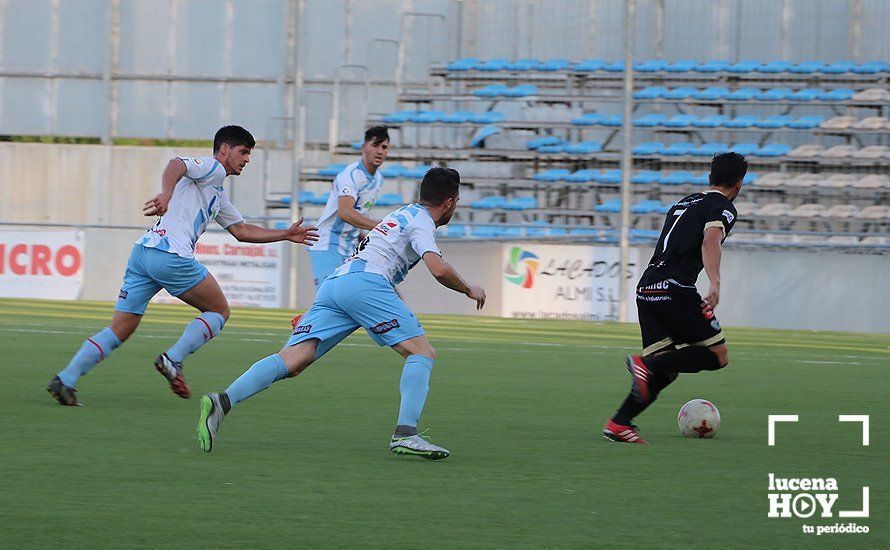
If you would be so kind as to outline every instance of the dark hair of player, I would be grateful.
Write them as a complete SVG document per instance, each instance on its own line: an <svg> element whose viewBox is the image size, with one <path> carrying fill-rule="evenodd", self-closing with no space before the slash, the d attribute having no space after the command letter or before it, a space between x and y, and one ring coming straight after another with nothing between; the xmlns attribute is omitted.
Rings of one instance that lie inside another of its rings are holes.
<svg viewBox="0 0 890 550"><path fill-rule="evenodd" d="M748 164L744 156L735 152L716 153L712 159L709 177L710 185L715 186L732 188L746 175Z"/></svg>
<svg viewBox="0 0 890 550"><path fill-rule="evenodd" d="M253 149L256 143L254 137L245 128L235 125L229 125L221 128L215 133L213 151L215 155L218 152L222 144L225 143L231 147L244 146L249 149Z"/></svg>
<svg viewBox="0 0 890 550"><path fill-rule="evenodd" d="M439 206L448 199L457 197L459 191L460 179L459 173L455 169L440 167L434 167L426 173L421 183L420 190L420 199L421 203L426 203L433 206Z"/></svg>
<svg viewBox="0 0 890 550"><path fill-rule="evenodd" d="M367 129L364 136L364 142L372 141L372 144L376 146L383 142L390 139L387 127L385 126L374 126Z"/></svg>

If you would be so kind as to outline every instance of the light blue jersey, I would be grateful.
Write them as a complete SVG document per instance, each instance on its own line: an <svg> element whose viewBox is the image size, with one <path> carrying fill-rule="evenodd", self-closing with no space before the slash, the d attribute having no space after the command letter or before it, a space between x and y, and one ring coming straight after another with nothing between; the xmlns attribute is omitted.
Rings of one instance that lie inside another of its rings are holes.
<svg viewBox="0 0 890 550"><path fill-rule="evenodd" d="M435 241L435 223L426 207L420 204L411 204L402 207L386 216L367 236L358 247L354 255L333 272L332 278L353 272L360 271L382 275L393 285L399 284L407 275L409 270L420 261L425 253L430 252L442 255Z"/></svg>
<svg viewBox="0 0 890 550"><path fill-rule="evenodd" d="M368 212L375 202L383 184L383 176L379 170L373 175L365 168L361 160L351 164L336 176L324 210L316 224L319 234L319 240L313 245L313 251L335 250L343 257L351 255L354 251L358 241L359 229L348 224L338 217L338 203L340 197L345 196L355 198L355 210L366 216Z"/></svg>

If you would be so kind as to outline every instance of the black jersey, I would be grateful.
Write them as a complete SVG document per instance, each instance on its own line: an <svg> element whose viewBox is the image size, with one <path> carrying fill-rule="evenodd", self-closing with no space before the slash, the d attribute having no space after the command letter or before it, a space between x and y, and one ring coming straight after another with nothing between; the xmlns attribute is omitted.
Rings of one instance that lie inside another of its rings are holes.
<svg viewBox="0 0 890 550"><path fill-rule="evenodd" d="M701 251L705 229L709 227L721 227L724 241L734 224L737 214L736 209L728 198L717 190L710 190L705 192L689 195L672 206L666 217L665 223L653 255L647 268L640 279L639 286L644 286L671 279L683 285L694 285L703 267Z"/></svg>

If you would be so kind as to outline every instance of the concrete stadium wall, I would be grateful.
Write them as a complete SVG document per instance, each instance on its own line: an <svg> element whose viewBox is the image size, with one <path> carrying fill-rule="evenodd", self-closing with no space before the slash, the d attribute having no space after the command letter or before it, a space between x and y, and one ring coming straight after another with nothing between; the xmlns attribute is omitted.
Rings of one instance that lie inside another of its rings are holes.
<svg viewBox="0 0 890 550"><path fill-rule="evenodd" d="M722 292L718 315L723 325L808 330L824 330L890 333L890 279L886 275L890 270L890 255L868 255L826 251L786 250L749 250L730 246L725 251L722 270ZM407 303L418 313L499 316L502 310L502 289L504 284L503 247L521 243L471 242L443 241L441 245L446 259L455 265L467 280L485 287L488 298L485 308L478 313L470 300L439 285L422 266L417 266L399 288ZM81 299L111 301L116 299L127 258L133 241L141 234L141 230L87 228L85 232L83 289ZM305 246L285 246L284 265L289 265L289 253L298 253L298 308L304 308L311 304L314 294L310 264ZM282 275L282 308L287 306L288 280L286 270ZM647 261L651 251L651 247L638 247L640 257ZM698 286L706 290L707 282L703 275ZM576 245L579 252L589 247ZM538 249L548 246L536 242ZM630 318L635 319L633 308Z"/></svg>

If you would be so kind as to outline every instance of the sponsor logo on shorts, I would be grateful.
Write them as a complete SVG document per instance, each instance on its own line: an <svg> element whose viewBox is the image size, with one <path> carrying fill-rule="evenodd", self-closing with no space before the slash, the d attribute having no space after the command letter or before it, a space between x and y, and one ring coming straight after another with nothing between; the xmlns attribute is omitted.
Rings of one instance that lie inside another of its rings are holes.
<svg viewBox="0 0 890 550"><path fill-rule="evenodd" d="M384 334L394 329L401 327L397 319L392 319L392 320L383 322L371 327L370 331L375 334Z"/></svg>
<svg viewBox="0 0 890 550"><path fill-rule="evenodd" d="M121 289L119 295L118 299L126 299L128 295L128 291Z"/></svg>
<svg viewBox="0 0 890 550"><path fill-rule="evenodd" d="M310 324L308 325L301 325L297 326L293 332L293 335L309 333L312 329L312 325Z"/></svg>

